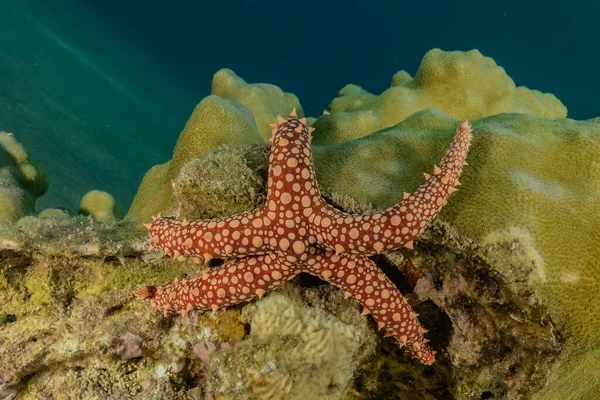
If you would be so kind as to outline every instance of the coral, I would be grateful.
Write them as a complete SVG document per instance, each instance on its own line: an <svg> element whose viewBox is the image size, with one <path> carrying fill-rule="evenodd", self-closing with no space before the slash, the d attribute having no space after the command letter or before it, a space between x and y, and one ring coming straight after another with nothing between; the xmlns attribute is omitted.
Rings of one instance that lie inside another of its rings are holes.
<svg viewBox="0 0 600 400"><path fill-rule="evenodd" d="M359 338L352 326L343 323L331 315L319 309L306 309L293 304L286 296L274 292L256 303L256 312L252 320L250 334L247 339L232 348L219 352L210 365L211 386L217 398L228 399L245 398L278 399L340 399L355 370L353 359L359 348Z"/></svg>
<svg viewBox="0 0 600 400"><path fill-rule="evenodd" d="M483 56L478 50L446 52L435 48L425 55L413 80L406 72L402 71L393 76L391 87L378 96L368 93L356 85L349 85L340 91L338 97L331 102L330 109L332 113L319 118L314 126L317 130L314 143L320 145L338 143L361 137L392 126L418 111L435 108L454 118L461 120L474 120L501 113L521 113L554 119L565 118L567 113L565 106L552 94L546 94L523 87L516 87L514 82L494 60Z"/></svg>
<svg viewBox="0 0 600 400"><path fill-rule="evenodd" d="M249 109L242 105L222 97L212 95L203 99L193 111L178 139L173 154L173 160L171 166L171 178L175 176L186 162L199 155L225 144L235 144L258 143L262 141L256 124L252 114Z"/></svg>
<svg viewBox="0 0 600 400"><path fill-rule="evenodd" d="M214 96L208 96L200 102L193 112L180 135L174 150L172 161L152 168L145 176L126 217L131 221L142 221L149 220L150 216L162 210L173 210L176 206L176 200L173 195L171 182L175 179L186 162L198 156L225 144L244 144L261 143L262 139L250 111L243 106L222 97Z"/></svg>
<svg viewBox="0 0 600 400"><path fill-rule="evenodd" d="M337 97L333 100L331 102L328 107L328 111L333 113L340 112L348 112L361 110L368 106L370 106L378 100L378 96L368 92L359 86L352 84L348 84L338 92Z"/></svg>
<svg viewBox="0 0 600 400"><path fill-rule="evenodd" d="M44 194L48 186L48 177L46 171L40 163L30 160L25 150L16 140L12 134L0 131L0 225L13 224L22 217L33 213L35 209L35 202L38 197Z"/></svg>
<svg viewBox="0 0 600 400"><path fill-rule="evenodd" d="M177 259L181 256L202 257L207 261L215 257L240 258L202 276L160 287L144 286L138 289L138 298L150 300L153 307L164 310L165 316L172 310L185 314L194 309L217 310L264 294L302 272L313 274L340 288L363 305L365 314L373 313L380 329L384 328L424 364L432 364L435 355L423 335L426 331L420 325L416 315L396 287L366 256L403 247L412 248L414 240L436 216L456 188L469 147L471 132L468 122L461 123L447 153L433 170L433 175L425 174L426 182L412 195L405 193L402 202L381 212L368 215L354 215L342 212L328 205L320 195L313 168L310 145L311 128L293 112L288 119L279 117L273 129L272 146L269 158L268 197L264 206L254 211L219 219L189 221L158 217L148 227L151 241L150 249L157 247Z"/></svg>
<svg viewBox="0 0 600 400"><path fill-rule="evenodd" d="M91 216L97 221L107 223L114 222L123 218L124 214L120 206L116 202L112 195L106 192L98 190L92 190L83 196L80 203L79 212L80 215Z"/></svg>
<svg viewBox="0 0 600 400"><path fill-rule="evenodd" d="M536 399L541 400L567 399L580 400L586 400L596 398L600 392L600 377L598 371L598 362L600 355L600 348L596 348L582 354L573 355L567 354L563 357L563 362L559 364L560 368L556 368L549 380L550 384L536 395Z"/></svg>
<svg viewBox="0 0 600 400"><path fill-rule="evenodd" d="M492 389L500 396L510 388L511 393L527 393L527 389L537 389L555 355L555 334L527 286L515 291L513 283L484 264L464 238L452 233L441 235L438 223L417 242L413 250L392 255L403 273L394 275L395 265L386 267L396 284L408 292L409 301L430 331L439 359L432 367L417 364L390 339L378 338L376 326L340 291L307 275L281 288L287 298L294 300L294 315L311 327L315 321L328 321L359 338L359 345L348 364L341 353L315 354L310 363L290 363L286 357L300 343L293 338L303 335L269 336L275 327L269 321L287 321L290 314L287 307L265 309L271 317L254 319L256 307L254 303L189 318L164 318L133 299L131 290L146 279L167 283L173 275L182 278L198 273L198 266L162 258L143 250L148 241L125 223L101 224L82 216L59 218L25 217L13 228L17 232L0 231L0 241L14 242L13 250L0 249L0 301L4 315L0 315L0 377L8 381L7 391L25 398L63 397L72 398L202 398L205 367L194 351L203 347L208 350L211 382L216 397L239 393L241 399L249 390L237 376L239 371L258 393L269 392L262 384L279 376L275 382L291 382L286 376L296 376L296 371L315 374L316 387L304 388L291 381L292 390L314 390L339 399L342 392L355 394L350 399L389 398L399 393L418 398L446 398L452 393L473 395ZM500 262L494 269L530 267L524 259L515 259L512 267L505 262L512 249L489 245L484 257ZM416 297L402 281L405 277L416 285L420 296L434 296L453 319L466 322L452 329L445 313L431 302ZM331 196L357 211L369 209L340 196ZM341 369L330 368L332 355L340 356ZM453 368L447 358L462 360L460 368ZM264 330L266 339L257 342L254 333ZM381 255L373 258L383 270L386 263ZM343 388L352 371L357 381ZM375 357L370 357L378 340L382 344ZM322 308L337 317L332 317L311 308ZM16 360L9 355L16 349L21 356ZM270 373L268 377L256 374L256 369ZM461 267L452 275L458 259ZM251 329L244 328L248 320L252 320ZM323 385L335 376L332 386ZM243 340L247 330L251 332L248 340ZM482 377L481 370L493 372ZM409 268L414 261L419 268ZM273 357L283 354L282 361Z"/></svg>
<svg viewBox="0 0 600 400"><path fill-rule="evenodd" d="M600 339L597 335L600 323L596 318L598 279L597 229L600 212L592 200L598 196L590 182L598 181L598 166L600 120L581 121L544 119L521 114L503 114L472 122L475 136L469 170L462 179L464 189L442 212L440 218L457 226L460 230L486 245L520 243L526 257L512 264L522 267L504 267L506 260L493 260L493 265L505 276L524 276L517 268L536 267L523 278L550 308L550 314L565 338L567 350L561 368L579 368L597 348ZM437 111L429 110L417 113L396 126L361 139L330 146L315 146L313 150L316 174L325 191L347 195L364 204L372 203L380 210L393 204L402 191L415 189L420 183L410 171L424 170L441 155L457 121ZM551 386L559 390L571 374L565 376L559 366L556 375L561 377ZM590 391L600 380L585 379Z"/></svg>
<svg viewBox="0 0 600 400"><path fill-rule="evenodd" d="M58 218L69 217L69 212L67 209L63 208L56 207L54 208L48 208L41 211L37 214L38 217L49 218Z"/></svg>
<svg viewBox="0 0 600 400"><path fill-rule="evenodd" d="M401 71L392 78L392 87L381 96L370 95L358 87L349 85L332 104L332 115L324 115L310 125L316 127L313 150L316 176L323 190L352 206L382 209L394 204L404 190L413 190L421 183L414 172L425 170L442 155L457 122L453 117L474 119L474 143L469 168L462 179L464 188L441 213L440 219L450 222L464 234L475 239L491 251L482 255L494 271L501 274L509 286L523 285L522 293L532 293L548 307L555 331L564 335L564 348L560 362L549 377L545 366L539 369L540 379L549 378L549 385L540 395L543 399L563 398L567 390L583 398L600 386L600 380L593 363L599 347L598 250L598 188L597 190L600 120L579 121L565 120L566 109L555 97L524 88L516 88L500 67L477 52L447 53L436 50L424 61L424 71L413 78ZM148 172L162 177L139 189L137 207L132 207L131 221L146 221L149 214L161 211L170 214L178 204L171 192L171 181L180 171L168 176L169 163ZM486 369L490 382L502 374L502 369ZM502 308L504 302L494 304L506 314L519 319L520 313ZM439 286L449 269L430 279ZM235 165L242 167L246 156L237 155ZM11 237L0 240L0 245L15 245ZM499 255L494 250L500 248L509 249ZM137 214L143 204L147 212ZM193 209L191 197L186 206ZM431 107L444 110L424 110Z"/></svg>
<svg viewBox="0 0 600 400"><path fill-rule="evenodd" d="M229 69L221 69L214 75L212 83L212 95L221 96L242 105L251 111L257 126L264 140L268 141L271 136L271 130L268 126L277 115L288 115L294 108L300 117L304 116L302 108L298 99L294 94L284 92L277 86L270 84L261 83L249 84Z"/></svg>
<svg viewBox="0 0 600 400"><path fill-rule="evenodd" d="M268 125L277 115L287 114L295 107L302 116L300 103L295 95L284 92L276 86L269 84L248 84L229 69L222 69L215 74L212 84L212 95L203 99L194 110L179 137L173 153L172 161L152 168L145 176L126 217L131 221L148 221L151 216L161 211L174 210L177 202L172 193L171 183L178 175L186 162L202 154L215 149L222 145L248 144L263 143L270 137L270 129Z"/></svg>
<svg viewBox="0 0 600 400"><path fill-rule="evenodd" d="M526 280L549 308L551 317L565 336L571 359L566 359L564 365L578 365L575 359L589 360L586 352L596 350L600 344L600 303L596 293L600 293L599 242L600 212L596 182L600 181L600 119L585 121L553 120L522 114L500 114L472 122L474 138L468 169L461 180L464 188L441 213L440 218L450 223L467 236L489 245L519 243L525 250L525 260L514 264L535 267ZM395 126L360 139L331 146L315 147L314 152L316 172L321 185L330 191L346 194L364 203L372 203L379 209L392 205L403 189L410 190L419 182L405 172L422 170L443 152L444 144L453 134L453 126L457 121L437 111L428 110L417 113ZM505 276L523 275L512 269L500 269ZM494 265L506 265L502 260L495 260Z"/></svg>

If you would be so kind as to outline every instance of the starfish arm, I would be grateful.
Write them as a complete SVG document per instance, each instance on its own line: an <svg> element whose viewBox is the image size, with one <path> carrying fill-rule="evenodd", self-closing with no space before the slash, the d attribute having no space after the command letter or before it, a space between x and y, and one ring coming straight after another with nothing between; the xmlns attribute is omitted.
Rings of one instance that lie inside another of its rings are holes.
<svg viewBox="0 0 600 400"><path fill-rule="evenodd" d="M277 124L273 124L272 144L269 159L268 186L267 200L265 208L267 214L280 224L291 228L300 224L302 219L307 217L324 203L316 183L311 147L311 133L314 129L306 126L306 119L290 118L285 119L280 117Z"/></svg>
<svg viewBox="0 0 600 400"><path fill-rule="evenodd" d="M160 217L155 219L152 224L148 225L150 240L150 248L159 248L176 258L180 255L195 257L202 257L207 261L213 258L238 257L261 254L273 251L273 247L270 243L269 226L274 222L260 209L225 218L205 220L191 221Z"/></svg>
<svg viewBox="0 0 600 400"><path fill-rule="evenodd" d="M425 174L426 182L412 195L406 193L402 202L381 212L370 215L358 216L341 212L330 205L323 205L316 214L309 218L318 242L337 253L347 252L355 254L371 254L394 250L403 246L411 248L413 240L421 234L427 226L438 214L456 188L460 184L458 180L464 166L471 138L471 127L466 120L458 128L454 139L448 151L442 159L439 167L434 167L433 175Z"/></svg>
<svg viewBox="0 0 600 400"><path fill-rule="evenodd" d="M330 252L313 254L306 263L306 272L319 277L343 290L347 297L352 297L363 306L363 315L372 314L380 329L385 327L388 334L396 338L400 346L406 346L409 352L422 363L428 365L433 363L435 354L427 343L428 341L424 336L425 330L421 327L416 314L401 293L385 274L371 260L364 256L348 254L335 255Z"/></svg>
<svg viewBox="0 0 600 400"><path fill-rule="evenodd" d="M140 299L150 300L153 307L164 311L165 315L170 311L178 311L184 314L194 309L211 310L215 311L222 308L252 299L256 296L261 297L267 292L296 276L301 270L293 268L293 264L286 260L284 256L269 254L271 255L252 256L225 264L208 272L201 276L175 282L165 286L159 287L144 285L139 287L136 296Z"/></svg>

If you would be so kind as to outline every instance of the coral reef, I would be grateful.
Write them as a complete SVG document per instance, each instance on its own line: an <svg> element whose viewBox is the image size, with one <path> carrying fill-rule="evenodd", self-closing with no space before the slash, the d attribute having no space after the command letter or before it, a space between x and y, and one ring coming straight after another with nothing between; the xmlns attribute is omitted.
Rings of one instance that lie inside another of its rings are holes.
<svg viewBox="0 0 600 400"><path fill-rule="evenodd" d="M343 212L326 204L319 191L314 172L310 144L311 128L307 127L305 118L298 118L294 109L288 118L279 117L273 128L272 147L270 152L267 197L265 205L254 211L217 219L183 221L159 216L147 225L150 239L149 250L159 248L176 259L182 256L204 258L206 262L215 257L238 259L198 277L164 286L142 286L136 294L167 315L171 310L185 314L194 309L215 311L263 295L303 272L317 276L343 290L362 305L364 314L372 314L379 326L397 339L398 343L424 364L433 364L435 353L430 347L415 313L400 292L367 256L396 250L402 247L413 248L413 242L436 216L456 188L468 151L472 130L467 122L461 123L449 148L438 166L434 166L433 175L425 174L426 182L413 194L405 193L401 202L383 211L367 215L355 215Z"/></svg>
<svg viewBox="0 0 600 400"><path fill-rule="evenodd" d="M598 347L597 319L589 318L598 303L595 299L598 266L596 217L594 186L588 183L597 180L598 120L576 121L565 119L566 109L555 97L517 87L501 68L475 51L446 53L435 50L424 60L416 81L403 72L395 75L388 95L375 97L354 86L346 86L341 97L332 102L331 113L317 119L313 151L317 179L326 192L351 196L361 203L370 203L380 209L392 205L402 191L417 188L418 180L408 172L425 170L442 153L456 120L437 110L416 111L431 107L441 108L452 116L481 118L472 122L475 133L472 167L462 180L466 189L441 213L441 218L482 244L496 245L515 244L526 250L524 259L515 265L535 265L525 282L548 305L557 329L564 334L566 346L560 365L555 370L555 382L564 382L563 368L577 367L580 360L591 360L587 355ZM399 103L401 96L393 100L393 93L409 92L416 82L432 88L448 87L442 92L429 91L431 102L420 103L406 94L411 101ZM374 108L383 102L387 99L393 109L417 103L423 105L403 113L396 119L387 119ZM467 88L471 88L457 99L455 108L445 108L438 102ZM515 272L511 269L504 270L502 260L492 263L500 272L509 276ZM331 124L338 117L352 126ZM585 381L593 387L600 379L596 378ZM435 69L436 60L447 67ZM448 74L457 74L451 81L444 78ZM447 82L436 85L434 79Z"/></svg>
<svg viewBox="0 0 600 400"><path fill-rule="evenodd" d="M135 287L148 279L167 283L173 275L183 278L196 274L198 266L173 261L145 252L146 236L125 223L101 224L84 217L41 218L28 216L16 227L0 232L3 244L10 240L12 247L0 249L0 376L3 383L0 389L25 399L63 396L67 398L200 398L251 394L269 393L268 383L278 383L293 396L302 393L319 393L335 398L361 399L403 396L431 399L448 397L479 398L482 392L493 392L499 396L529 393L540 388L562 344L543 306L534 298L525 278L514 282L496 271L503 265L488 264L486 260L504 260L514 249L489 245L482 249L437 222L412 249L393 254L392 261L380 256L374 260L404 292L430 332L439 360L431 367L421 366L400 350L390 338L381 338L375 325L342 292L311 278L301 276L281 289L285 297L277 294L258 303L190 317L165 318L136 301L131 294ZM531 267L524 259L513 259L513 269ZM335 206L365 210L351 201L343 201ZM311 377L304 388L295 377ZM298 351L314 345L323 352Z"/></svg>
<svg viewBox="0 0 600 400"><path fill-rule="evenodd" d="M34 213L36 199L45 193L48 187L48 176L42 165L30 160L24 148L20 145L12 134L0 131L0 226L14 223L24 216Z"/></svg>
<svg viewBox="0 0 600 400"><path fill-rule="evenodd" d="M596 367L600 344L598 200L600 120L576 121L565 119L566 109L555 97L515 85L502 69L477 52L442 52L436 49L427 55L414 79L402 71L393 76L391 88L376 96L355 85L345 86L324 115L305 123L316 128L312 147L316 177L328 203L356 215L385 209L422 183L416 172L427 171L443 154L460 119L470 118L473 128L473 144L460 190L412 248L370 258L403 294L430 336L438 361L431 366L418 364L379 331L342 292L304 274L283 286L285 311L267 306L273 322L287 321L288 311L310 326L321 326L325 309L332 325L355 332L360 347L344 354L352 359L328 393L319 385L309 389L348 399L393 398L437 399L528 398L551 400L559 398L590 399L600 390L600 376ZM159 250L145 252L148 242L141 224L158 212L190 218L213 218L248 211L265 201L268 126L255 121L267 121L298 106L296 98L271 85L248 84L227 69L215 75L213 93L198 105L180 137L172 161L148 171L125 221L103 224L56 209L32 218L34 198L44 191L48 180L10 135L0 135L5 156L18 148L17 156L0 157L0 176L29 197L25 212L10 217L13 224L0 230L0 397L37 398L204 398L263 392L265 382L283 382L294 396L297 386L285 379L297 369L310 374L320 369L313 361L295 367L279 352L292 352L304 339L295 335L266 334L267 342L259 340L260 320L253 320L257 302L213 313L166 318L135 301L132 294L138 284L150 281L164 284L219 267L219 260L192 265L162 258Z"/></svg>

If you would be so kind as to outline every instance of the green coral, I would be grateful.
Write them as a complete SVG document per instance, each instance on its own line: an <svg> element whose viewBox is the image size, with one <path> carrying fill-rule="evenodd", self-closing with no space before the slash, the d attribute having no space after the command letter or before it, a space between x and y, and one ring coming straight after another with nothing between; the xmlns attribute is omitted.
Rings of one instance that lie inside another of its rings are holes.
<svg viewBox="0 0 600 400"><path fill-rule="evenodd" d="M12 134L0 131L0 225L12 224L24 216L34 213L36 199L45 193L48 187L48 176L42 165L29 159L28 155L22 145L18 143Z"/></svg>
<svg viewBox="0 0 600 400"><path fill-rule="evenodd" d="M356 85L346 86L332 102L330 106L332 113L321 118L315 124L315 144L333 144L364 136L394 125L416 112L431 108L437 109L452 117L462 120L474 120L501 113L521 113L553 119L566 118L567 112L565 107L553 94L547 94L516 85L503 68L499 67L492 58L484 57L478 50L446 52L436 48L425 55L413 80L406 72L402 71L393 76L391 87L378 96L368 93Z"/></svg>

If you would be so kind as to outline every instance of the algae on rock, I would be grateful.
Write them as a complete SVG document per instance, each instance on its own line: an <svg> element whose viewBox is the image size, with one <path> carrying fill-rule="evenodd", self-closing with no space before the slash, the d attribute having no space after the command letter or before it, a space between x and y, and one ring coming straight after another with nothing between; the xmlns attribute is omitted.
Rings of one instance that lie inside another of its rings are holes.
<svg viewBox="0 0 600 400"><path fill-rule="evenodd" d="M173 182L173 190L176 201L175 215L190 220L223 217L248 211L262 206L265 200L269 149L265 144L252 145L222 146L217 150L202 155L185 164Z"/></svg>

